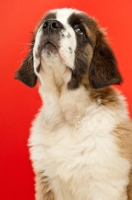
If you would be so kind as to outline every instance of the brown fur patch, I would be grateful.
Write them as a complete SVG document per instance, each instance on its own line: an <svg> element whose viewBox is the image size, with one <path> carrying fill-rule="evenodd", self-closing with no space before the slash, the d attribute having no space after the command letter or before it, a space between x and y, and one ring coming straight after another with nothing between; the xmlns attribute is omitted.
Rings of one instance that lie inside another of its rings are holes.
<svg viewBox="0 0 132 200"><path fill-rule="evenodd" d="M85 29L87 36L88 37L90 38L93 44L94 47L96 43L96 36L98 28L97 22L93 20L93 22L91 19L91 23L92 22L90 27L83 22L84 23L82 23Z"/></svg>
<svg viewBox="0 0 132 200"><path fill-rule="evenodd" d="M132 167L132 122L130 121L129 121L125 123L124 122L119 124L115 130L114 133L116 137L116 142L120 150L121 156L127 159L131 164ZM131 169L129 177L129 184L127 189L128 199L128 200L132 200L132 169Z"/></svg>
<svg viewBox="0 0 132 200"><path fill-rule="evenodd" d="M131 121L126 122L120 123L120 125L118 125L114 132L117 139L117 143L121 150L121 155L132 163L132 125Z"/></svg>
<svg viewBox="0 0 132 200"><path fill-rule="evenodd" d="M81 83L87 90L89 87L89 85L88 76L89 75L85 74L82 79Z"/></svg>
<svg viewBox="0 0 132 200"><path fill-rule="evenodd" d="M50 186L49 182L47 181L47 177L43 176L42 173L38 173L40 174L37 174L36 179L36 200L55 200L55 198Z"/></svg>
<svg viewBox="0 0 132 200"><path fill-rule="evenodd" d="M116 109L120 108L118 109L122 109L122 105L119 99L118 100L118 95L117 91L112 88L109 87L107 88L108 87L100 89L95 89L91 88L90 92L90 96L92 101L100 102L100 105L106 106L110 108L110 109L114 108L113 109L117 108Z"/></svg>

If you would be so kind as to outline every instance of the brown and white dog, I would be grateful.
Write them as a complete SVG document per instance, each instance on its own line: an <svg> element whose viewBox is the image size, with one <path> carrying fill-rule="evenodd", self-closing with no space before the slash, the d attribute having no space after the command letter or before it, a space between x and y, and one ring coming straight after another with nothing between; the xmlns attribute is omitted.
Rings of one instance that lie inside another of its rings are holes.
<svg viewBox="0 0 132 200"><path fill-rule="evenodd" d="M116 84L121 84L122 78L118 70L115 57L105 38L103 31L99 26L96 20L82 12L74 9L55 9L46 14L37 27L31 46L31 50L16 74L16 78L32 88L35 84L38 77L39 91L43 104L38 114L32 124L31 133L29 140L31 158L36 176L36 200L132 200L132 124L129 117L127 105L123 96L115 89L109 86Z"/></svg>

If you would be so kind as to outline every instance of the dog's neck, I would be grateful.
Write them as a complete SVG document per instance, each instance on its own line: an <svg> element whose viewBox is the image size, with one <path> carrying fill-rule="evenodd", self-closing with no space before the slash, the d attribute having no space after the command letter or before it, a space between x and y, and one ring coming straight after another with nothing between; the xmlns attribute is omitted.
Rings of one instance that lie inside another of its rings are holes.
<svg viewBox="0 0 132 200"><path fill-rule="evenodd" d="M80 86L77 90L72 90L68 89L67 85L71 77L71 70L63 65L61 65L52 67L45 65L43 66L45 67L41 66L39 74L40 74L39 89L40 97L41 95L44 105L45 109L56 109L56 111L61 113L66 120L71 123L75 123L77 121L81 118L81 116L85 114L85 110L88 105L90 102L88 91L88 89L86 89L84 85ZM43 65L43 62L41 62L41 65Z"/></svg>
<svg viewBox="0 0 132 200"><path fill-rule="evenodd" d="M115 104L119 105L119 109L120 111L120 106L123 102L120 98L119 100L119 95L117 91L113 90L113 88L109 88L95 89L91 88L88 82L87 81L87 86L82 82L78 88L74 90L70 90L67 86L68 83L71 77L71 70L63 65L61 64L53 67L46 66L48 65L41 66L40 73L39 72L40 76L39 92L44 104L44 108L47 109L47 113L51 113L56 112L55 116L60 116L60 118L63 118L71 124L73 124L79 121L84 116L86 112L86 108L87 108L93 105L95 109L102 105L107 108L112 110L113 107L115 107ZM49 112L50 109L53 112ZM49 118L51 117L49 114ZM85 81L86 83L86 78Z"/></svg>

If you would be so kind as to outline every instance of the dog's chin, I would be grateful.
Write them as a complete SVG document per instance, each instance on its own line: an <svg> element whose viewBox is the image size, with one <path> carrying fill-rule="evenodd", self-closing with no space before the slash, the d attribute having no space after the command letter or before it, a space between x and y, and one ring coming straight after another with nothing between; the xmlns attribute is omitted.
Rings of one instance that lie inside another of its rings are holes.
<svg viewBox="0 0 132 200"><path fill-rule="evenodd" d="M55 44L52 42L46 42L44 45L43 51L47 54L47 56L53 55L54 53L54 55L58 53L58 50L56 44Z"/></svg>
<svg viewBox="0 0 132 200"><path fill-rule="evenodd" d="M41 49L40 56L41 66L45 66L46 65L52 67L60 66L62 61L59 53L59 47L53 42L49 42L49 41L47 42L43 45Z"/></svg>

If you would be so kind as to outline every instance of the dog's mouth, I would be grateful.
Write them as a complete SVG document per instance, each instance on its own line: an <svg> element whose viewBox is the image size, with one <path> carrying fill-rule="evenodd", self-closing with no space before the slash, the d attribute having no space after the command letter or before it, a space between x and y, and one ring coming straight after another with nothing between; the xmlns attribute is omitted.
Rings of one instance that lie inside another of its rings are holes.
<svg viewBox="0 0 132 200"><path fill-rule="evenodd" d="M47 40L44 44L42 48L47 54L52 54L50 53L55 54L58 52L58 45L54 42L51 40Z"/></svg>

